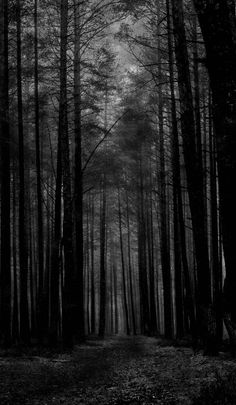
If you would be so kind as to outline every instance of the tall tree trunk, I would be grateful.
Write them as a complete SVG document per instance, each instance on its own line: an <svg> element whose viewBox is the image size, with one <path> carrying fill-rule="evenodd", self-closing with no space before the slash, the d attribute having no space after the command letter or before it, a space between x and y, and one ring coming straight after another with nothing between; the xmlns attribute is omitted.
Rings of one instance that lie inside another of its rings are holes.
<svg viewBox="0 0 236 405"><path fill-rule="evenodd" d="M73 345L74 324L72 299L74 283L73 282L73 259L72 234L72 206L71 185L70 162L67 109L67 52L68 30L68 0L61 0L61 33L60 56L60 90L59 113L59 128L61 143L62 174L63 192L63 237L62 242L64 250L64 279L62 305L62 322L63 343L66 345Z"/></svg>
<svg viewBox="0 0 236 405"><path fill-rule="evenodd" d="M141 333L145 334L149 334L149 327L150 323L149 316L148 288L147 277L146 249L146 231L145 227L144 204L144 191L143 172L142 151L140 151L139 166L139 185L137 195L138 195L137 208L137 212L138 216L137 220L138 230L138 256L139 278L140 307L140 325Z"/></svg>
<svg viewBox="0 0 236 405"><path fill-rule="evenodd" d="M39 112L39 83L38 60L38 0L34 0L34 45L35 63L34 68L35 90L35 129L36 163L37 194L37 227L38 261L38 270L39 278L37 310L37 323L39 340L42 340L42 338L45 333L45 316L44 299L45 301L44 292L44 257L43 234L43 219L42 200L41 177L41 162L40 139Z"/></svg>
<svg viewBox="0 0 236 405"><path fill-rule="evenodd" d="M200 102L199 79L199 61L198 48L198 44L197 25L196 16L194 16L193 19L193 48L194 46L193 53L193 66L194 88L194 103L195 123L196 139L197 157L199 161L199 167L201 170L203 164L202 159L202 148L201 125Z"/></svg>
<svg viewBox="0 0 236 405"><path fill-rule="evenodd" d="M25 201L25 163L24 140L23 115L22 88L22 58L21 54L22 50L21 28L21 1L17 0L17 88L18 110L18 127L19 149L19 179L20 183L19 200L19 245L20 267L20 315L21 313L20 322L20 333L22 341L29 344L29 319L28 296L28 287L27 283L28 277L28 252L27 239L26 224Z"/></svg>
<svg viewBox="0 0 236 405"><path fill-rule="evenodd" d="M90 242L91 262L91 298L90 302L91 308L90 307L91 319L91 333L94 334L95 332L95 283L94 254L94 215L95 217L94 208L94 197L92 193L91 196L91 201L90 206L91 210L91 214L90 235Z"/></svg>
<svg viewBox="0 0 236 405"><path fill-rule="evenodd" d="M229 0L210 2L203 2L199 0L194 0L195 7L197 12L206 48L206 63L209 73L212 91L213 109L213 113L217 143L219 184L220 208L222 225L223 241L226 269L226 277L224 285L224 303L225 321L231 341L232 346L234 353L236 350L236 306L235 301L236 279L236 257L235 240L236 218L236 196L232 187L235 181L236 175L236 144L235 140L236 126L236 32L235 3Z"/></svg>
<svg viewBox="0 0 236 405"><path fill-rule="evenodd" d="M48 330L50 319L50 288L51 272L52 250L53 229L52 212L52 204L49 190L52 186L52 182L53 180L48 175L47 184L47 200L46 204L47 204L46 232L46 236L45 240L47 241L46 245L45 260L45 312L45 331L48 332Z"/></svg>
<svg viewBox="0 0 236 405"><path fill-rule="evenodd" d="M171 33L172 29L170 7L170 1L166 0L167 17L168 39L168 50L169 64L170 80L171 102L172 132L172 156L173 178L173 188L174 232L174 249L175 271L176 306L177 336L181 336L184 330L183 320L184 293L183 288L185 284L185 292L187 305L186 314L189 317L191 333L195 336L195 326L194 303L187 258L186 249L186 242L182 195L181 182L180 157L179 148L179 142L175 95L174 76L174 64L172 38Z"/></svg>
<svg viewBox="0 0 236 405"><path fill-rule="evenodd" d="M104 337L106 322L106 303L107 299L106 294L106 248L105 250L106 244L106 182L105 175L103 175L101 195L100 220L100 303L99 326L99 336Z"/></svg>
<svg viewBox="0 0 236 405"><path fill-rule="evenodd" d="M119 330L118 304L118 298L117 273L117 269L116 260L114 252L112 252L112 268L114 284L114 313L115 311L114 318L115 327L114 330L115 334L118 334Z"/></svg>
<svg viewBox="0 0 236 405"><path fill-rule="evenodd" d="M60 270L62 265L61 260L61 225L62 221L61 216L61 207L62 171L61 148L61 134L59 130L58 133L57 156L56 186L55 195L55 211L54 226L52 240L51 268L50 281L50 299L49 332L49 337L50 345L53 346L57 345L58 341L58 335L60 314L59 299L59 290Z"/></svg>
<svg viewBox="0 0 236 405"><path fill-rule="evenodd" d="M199 161L197 153L193 104L188 55L184 23L183 8L183 4L182 0L172 0L173 17L175 41L175 49L178 73L181 114L181 121L184 157L186 170L189 199L193 230L193 234L197 269L197 312L198 332L205 345L206 351L211 352L215 352L213 331L209 329L209 321L212 316L211 305L211 282L208 252L207 230L205 228L205 208L203 190L203 181L201 167L199 167Z"/></svg>
<svg viewBox="0 0 236 405"><path fill-rule="evenodd" d="M211 216L210 220L211 246L211 260L212 264L213 284L213 299L214 307L216 311L216 317L217 337L219 343L222 339L223 330L222 315L222 270L220 261L219 244L219 237L218 214L218 207L217 200L218 202L217 187L217 173L216 150L216 142L214 130L212 124L212 114L211 95L209 91L209 138L210 166L210 204Z"/></svg>
<svg viewBox="0 0 236 405"><path fill-rule="evenodd" d="M125 272L124 248L123 244L122 225L121 201L120 196L120 191L118 187L118 210L119 230L120 247L121 257L121 266L122 276L123 294L124 304L125 316L125 320L126 332L128 336L130 334L129 317L128 309L127 292Z"/></svg>
<svg viewBox="0 0 236 405"><path fill-rule="evenodd" d="M12 329L12 333L13 341L17 343L19 342L19 298L18 277L17 252L17 198L16 187L17 189L16 180L16 176L15 161L12 169L13 173L12 188L12 248L13 270L13 312Z"/></svg>
<svg viewBox="0 0 236 405"><path fill-rule="evenodd" d="M11 240L10 217L10 145L9 122L9 102L8 89L9 85L8 68L8 2L5 0L1 0L0 3L0 151L1 179L1 245L0 298L0 321L1 325L0 334L6 346L10 345L11 341Z"/></svg>
<svg viewBox="0 0 236 405"><path fill-rule="evenodd" d="M150 312L150 335L157 335L157 317L156 312L155 283L154 272L155 274L154 255L154 240L153 221L152 192L149 191L147 194L147 245L148 251L149 273L149 290ZM150 163L150 186L152 190L152 188L151 161Z"/></svg>
<svg viewBox="0 0 236 405"><path fill-rule="evenodd" d="M128 256L128 260L129 280L129 288L130 294L131 308L132 320L133 330L133 334L136 335L136 322L135 313L134 298L134 294L133 289L134 291L132 276L132 272L131 253L131 249L130 230L130 225L129 206L129 201L128 194L126 191L126 206L127 228L127 232Z"/></svg>
<svg viewBox="0 0 236 405"><path fill-rule="evenodd" d="M77 326L75 331L80 340L84 338L84 305L83 298L84 294L83 289L83 182L81 144L82 140L81 121L81 71L80 48L81 44L80 37L80 8L76 1L74 3L74 11L75 15L74 22L75 37L74 39L75 43L74 56L74 125L75 149L74 162L75 166L74 177L74 210L75 232L75 262L74 283L75 289L74 294L75 318L74 320Z"/></svg>
<svg viewBox="0 0 236 405"><path fill-rule="evenodd" d="M164 130L163 113L163 104L162 89L159 85L158 102L159 100L158 109L159 131L159 154L160 158L159 167L159 176L160 198L160 221L161 233L160 237L161 247L161 260L162 270L164 302L164 320L165 338L172 338L172 303L171 280L171 276L170 259L168 233L167 210L166 185L165 164ZM159 65L158 71L159 79L161 82L161 58L159 54Z"/></svg>

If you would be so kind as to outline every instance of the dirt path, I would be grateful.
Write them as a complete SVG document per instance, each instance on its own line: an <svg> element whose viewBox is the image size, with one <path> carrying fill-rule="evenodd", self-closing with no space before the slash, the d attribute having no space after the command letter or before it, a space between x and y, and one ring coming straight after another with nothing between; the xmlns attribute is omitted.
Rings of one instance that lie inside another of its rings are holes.
<svg viewBox="0 0 236 405"><path fill-rule="evenodd" d="M0 357L0 405L40 405L59 404L72 405L79 404L90 405L155 404L171 405L176 404L184 405L189 404L210 405L209 395L213 397L212 404L231 404L231 402L216 402L214 395L215 390L220 390L217 395L224 395L221 380L229 382L229 375L234 377L236 382L236 363L230 359L212 358L206 358L199 354L195 356L191 349L168 347L161 347L155 338L140 337L116 337L102 340L89 340L86 344L76 348L71 355L59 355L49 358L40 356L12 358ZM208 399L204 402L203 388L208 394ZM236 404L236 390L235 395L232 404Z"/></svg>

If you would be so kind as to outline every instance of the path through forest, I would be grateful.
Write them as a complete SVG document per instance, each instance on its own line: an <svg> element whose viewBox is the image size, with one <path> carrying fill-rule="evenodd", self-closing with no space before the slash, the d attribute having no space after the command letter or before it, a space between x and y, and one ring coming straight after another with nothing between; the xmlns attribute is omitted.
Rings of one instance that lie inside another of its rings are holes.
<svg viewBox="0 0 236 405"><path fill-rule="evenodd" d="M16 405L20 404L33 405L63 404L67 405L84 404L118 405L127 404L195 404L236 404L236 383L236 362L228 358L208 358L198 354L194 355L190 348L167 346L160 340L140 336L136 337L117 336L103 340L91 339L81 346L76 347L71 354L54 354L49 356L33 352L17 356L11 352L6 357L1 352L0 363L0 405Z"/></svg>

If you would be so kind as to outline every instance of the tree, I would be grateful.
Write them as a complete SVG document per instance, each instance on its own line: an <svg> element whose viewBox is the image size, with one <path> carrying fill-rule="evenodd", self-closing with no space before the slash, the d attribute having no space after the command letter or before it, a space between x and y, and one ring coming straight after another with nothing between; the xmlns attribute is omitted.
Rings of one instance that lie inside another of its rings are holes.
<svg viewBox="0 0 236 405"><path fill-rule="evenodd" d="M41 174L41 160L40 137L39 107L39 74L38 65L39 61L38 54L38 0L35 0L34 5L34 45L35 63L34 68L35 90L35 140L36 162L37 191L37 227L38 235L37 233L38 255L38 270L39 278L38 301L38 306L37 310L38 314L38 332L41 341L42 336L45 332L46 322L45 315L46 317L44 302L45 298L44 289L44 250L43 227L43 220L42 197Z"/></svg>
<svg viewBox="0 0 236 405"><path fill-rule="evenodd" d="M22 5L20 0L17 0L16 9L17 37L17 92L18 114L18 128L19 150L19 180L20 184L19 199L19 245L20 267L20 277L21 281L20 290L21 291L20 298L20 332L22 341L29 344L30 333L29 324L28 289L27 283L28 275L28 249L27 242L26 219L26 205L25 198L26 194L25 185L25 160L24 137L23 110L22 76L22 28L21 19Z"/></svg>
<svg viewBox="0 0 236 405"><path fill-rule="evenodd" d="M236 320L235 290L236 288L236 261L235 238L236 214L235 210L236 198L231 185L234 184L236 173L236 145L235 141L236 121L236 31L235 6L234 1L227 0L211 2L207 1L194 0L195 7L198 15L206 50L206 64L209 74L212 92L213 108L213 116L217 141L217 156L219 179L219 185L220 207L223 241L225 261L226 265L226 277L224 285L224 318L230 337L233 349L235 352L236 340L235 324Z"/></svg>
<svg viewBox="0 0 236 405"><path fill-rule="evenodd" d="M7 1L3 0L0 3L0 143L1 191L1 251L0 284L1 288L0 295L0 323L1 337L5 345L10 345L11 341L11 251L10 210L10 144L9 121L9 97L8 93L9 89L8 58L8 6Z"/></svg>
<svg viewBox="0 0 236 405"><path fill-rule="evenodd" d="M84 336L84 304L83 298L84 294L83 283L83 184L82 161L82 128L81 115L82 113L81 88L81 20L80 15L81 9L75 0L74 7L74 134L75 150L74 163L75 167L74 174L74 209L75 231L75 268L73 278L77 291L73 292L74 296L73 298L76 309L74 316L74 323L78 322L76 329L76 333L82 340ZM76 321L75 317L77 317L77 321Z"/></svg>
<svg viewBox="0 0 236 405"><path fill-rule="evenodd" d="M195 125L192 92L186 36L184 24L183 5L182 0L172 0L173 21L175 41L175 50L178 73L178 79L180 99L183 148L187 179L187 183L193 230L193 234L197 269L197 320L198 332L201 338L204 342L208 351L216 351L213 346L214 332L209 330L209 318L211 302L211 281L208 251L208 247L207 232L205 226L205 208L203 190L203 179L201 167L197 151Z"/></svg>

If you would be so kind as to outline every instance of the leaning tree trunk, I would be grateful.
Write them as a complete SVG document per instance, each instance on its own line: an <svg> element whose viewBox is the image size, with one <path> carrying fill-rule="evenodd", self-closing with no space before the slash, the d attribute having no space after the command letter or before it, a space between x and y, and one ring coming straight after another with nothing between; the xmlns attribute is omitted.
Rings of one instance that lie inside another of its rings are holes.
<svg viewBox="0 0 236 405"><path fill-rule="evenodd" d="M214 122L217 142L219 185L220 206L220 210L222 225L223 243L226 267L226 277L224 287L224 316L225 322L230 338L233 350L236 350L236 264L235 234L236 224L236 195L234 191L234 187L236 175L236 143L235 139L236 127L236 31L235 2L228 0L219 0L212 2L208 1L194 0L195 7L197 12L205 44L206 52L206 63L209 74L212 93Z"/></svg>

